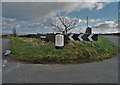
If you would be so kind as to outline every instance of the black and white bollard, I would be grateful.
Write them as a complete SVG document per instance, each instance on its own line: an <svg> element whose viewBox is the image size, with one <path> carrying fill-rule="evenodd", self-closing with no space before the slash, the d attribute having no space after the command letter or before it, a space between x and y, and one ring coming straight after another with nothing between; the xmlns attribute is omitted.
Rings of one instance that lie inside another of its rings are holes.
<svg viewBox="0 0 120 85"><path fill-rule="evenodd" d="M62 49L64 46L64 35L60 34L56 34L55 37L55 48L58 49Z"/></svg>

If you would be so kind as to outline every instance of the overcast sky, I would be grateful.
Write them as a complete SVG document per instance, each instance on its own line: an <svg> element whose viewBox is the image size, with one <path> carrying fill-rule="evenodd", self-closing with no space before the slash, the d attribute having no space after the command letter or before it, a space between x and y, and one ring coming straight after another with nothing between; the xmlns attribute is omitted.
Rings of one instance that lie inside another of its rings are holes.
<svg viewBox="0 0 120 85"><path fill-rule="evenodd" d="M91 27L94 33L109 33L114 32L114 33L118 32L118 2L100 2L97 0L98 2L68 2L70 3L66 2L3 2L2 5L2 29L3 33L11 33L11 29L15 26L19 34L24 33L42 33L55 32L49 24L54 18L54 17L56 14L60 14L71 19L75 18L77 17L80 21L80 26L73 30L70 31L73 32L77 32L75 33L85 32L86 26L86 16L90 17L89 18L89 27Z"/></svg>

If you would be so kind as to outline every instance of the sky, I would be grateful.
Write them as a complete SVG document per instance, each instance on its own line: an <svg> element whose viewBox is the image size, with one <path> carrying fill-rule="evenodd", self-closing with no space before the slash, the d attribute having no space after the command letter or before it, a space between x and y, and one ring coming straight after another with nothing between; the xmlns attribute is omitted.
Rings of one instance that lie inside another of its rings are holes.
<svg viewBox="0 0 120 85"><path fill-rule="evenodd" d="M5 33L12 33L12 29L15 27L18 33L19 34L38 33L44 33L59 32L55 30L53 30L53 27L49 24L50 22L55 23L56 23L56 17L54 16L57 14L62 15L63 17L67 17L70 20L74 19L78 19L79 21L80 26L79 26L72 30L70 30L70 32L77 33L84 33L86 29L86 19L87 15L89 18L88 23L89 21L89 27L91 27L94 34L95 33L117 33L118 31L118 2L100 2L97 0L97 2L2 2L2 32ZM58 25L60 23L58 22L57 22Z"/></svg>

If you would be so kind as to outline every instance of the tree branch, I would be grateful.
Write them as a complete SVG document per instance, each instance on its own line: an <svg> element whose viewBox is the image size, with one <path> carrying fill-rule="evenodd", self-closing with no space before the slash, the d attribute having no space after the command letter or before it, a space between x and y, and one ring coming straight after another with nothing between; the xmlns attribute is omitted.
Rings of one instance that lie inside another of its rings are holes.
<svg viewBox="0 0 120 85"><path fill-rule="evenodd" d="M68 34L66 33L72 29L77 28L75 27L79 26L78 21L77 19L71 19L67 17L63 17L58 15L56 16L58 20L59 22L60 20L60 25L59 23L57 24L50 23L51 25L61 32L64 32L66 34ZM56 23L56 22L55 21L55 23Z"/></svg>
<svg viewBox="0 0 120 85"><path fill-rule="evenodd" d="M55 27L60 31L62 32L63 30L58 26L52 23L49 23L54 27Z"/></svg>

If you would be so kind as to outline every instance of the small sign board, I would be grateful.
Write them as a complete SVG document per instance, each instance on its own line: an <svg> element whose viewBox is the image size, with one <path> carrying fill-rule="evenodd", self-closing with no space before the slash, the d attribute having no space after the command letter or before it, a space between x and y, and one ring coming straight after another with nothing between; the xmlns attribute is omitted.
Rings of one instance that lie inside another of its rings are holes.
<svg viewBox="0 0 120 85"><path fill-rule="evenodd" d="M43 39L47 37L45 36L40 36L40 38L44 38Z"/></svg>
<svg viewBox="0 0 120 85"><path fill-rule="evenodd" d="M46 36L40 36L40 39L44 41L46 40Z"/></svg>
<svg viewBox="0 0 120 85"><path fill-rule="evenodd" d="M60 34L56 34L55 37L55 45L56 49L63 48L64 46L64 35Z"/></svg>

